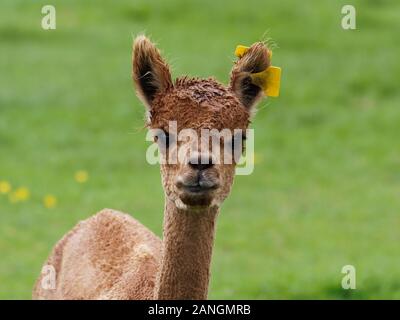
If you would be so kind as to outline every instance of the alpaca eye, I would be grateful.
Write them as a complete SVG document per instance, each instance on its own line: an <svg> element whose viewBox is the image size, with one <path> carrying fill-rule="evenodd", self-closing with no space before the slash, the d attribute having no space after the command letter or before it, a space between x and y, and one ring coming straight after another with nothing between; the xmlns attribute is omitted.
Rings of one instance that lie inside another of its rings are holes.
<svg viewBox="0 0 400 320"><path fill-rule="evenodd" d="M241 152L242 154L245 150L245 146L246 136L242 135L238 135L240 136L235 136L232 140L232 150L234 153L236 149L241 148Z"/></svg>
<svg viewBox="0 0 400 320"><path fill-rule="evenodd" d="M168 149L170 145L170 137L169 133L163 130L159 130L161 131L154 137L154 140L157 144L158 142L159 147L164 150Z"/></svg>

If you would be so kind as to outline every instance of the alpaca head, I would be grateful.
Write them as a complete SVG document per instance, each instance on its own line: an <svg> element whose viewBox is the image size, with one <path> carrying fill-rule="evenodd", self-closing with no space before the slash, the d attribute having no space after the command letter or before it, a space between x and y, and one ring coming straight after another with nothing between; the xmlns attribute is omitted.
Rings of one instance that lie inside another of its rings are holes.
<svg viewBox="0 0 400 320"><path fill-rule="evenodd" d="M173 82L168 64L164 61L156 47L145 36L138 36L133 45L133 77L139 97L147 108L147 125L154 133L154 139L157 143L162 157L165 161L161 165L162 180L166 196L176 204L180 209L191 210L213 206L219 206L229 193L232 186L236 163L244 145L245 135L253 109L263 94L261 88L253 84L250 75L266 69L270 64L268 50L263 43L255 43L243 57L236 62L231 72L230 85L226 87L212 79L180 78Z"/></svg>

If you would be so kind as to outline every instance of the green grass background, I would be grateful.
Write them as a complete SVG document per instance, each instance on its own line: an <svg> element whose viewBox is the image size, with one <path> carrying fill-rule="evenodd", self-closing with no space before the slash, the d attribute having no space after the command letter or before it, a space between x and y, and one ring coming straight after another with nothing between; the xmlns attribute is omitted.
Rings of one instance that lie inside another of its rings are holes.
<svg viewBox="0 0 400 320"><path fill-rule="evenodd" d="M341 7L350 1L315 0L311 1L235 1L131 0L127 1L71 0L34 1L2 0L0 6L0 180L9 180L14 187L27 186L33 194L27 203L11 204L6 196L0 196L0 299L28 299L43 262L56 241L79 221L106 207L127 211L160 236L162 225L163 195L158 167L146 164L145 153L148 144L143 127L144 109L134 94L130 73L132 39L135 34L144 31L156 41L173 67L174 75L214 76L226 84L233 59L236 44L250 44L262 38L266 31L279 47L274 51L273 64L283 68L281 97L263 102L253 124L258 162L252 175L237 177L232 193L223 206L219 219L209 298L299 299L400 298L400 127L400 47L397 40L400 21L400 2L395 0L351 0L357 10L357 30L347 32L341 28ZM54 4L57 11L57 30L44 32L41 27L41 7L46 4ZM348 291L341 289L342 267L348 264L355 265L357 272L357 290ZM56 195L59 202L55 209L44 209L41 198L48 193ZM77 184L72 177L78 169L88 170L91 178L86 184Z"/></svg>

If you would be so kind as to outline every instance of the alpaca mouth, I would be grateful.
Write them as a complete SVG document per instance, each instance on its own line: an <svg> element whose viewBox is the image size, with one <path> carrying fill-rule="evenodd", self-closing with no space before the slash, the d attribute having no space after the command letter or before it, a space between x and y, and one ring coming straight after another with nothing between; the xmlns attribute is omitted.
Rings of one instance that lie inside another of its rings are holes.
<svg viewBox="0 0 400 320"><path fill-rule="evenodd" d="M203 193L205 192L203 188L200 186L189 186L185 188L185 191L192 193Z"/></svg>
<svg viewBox="0 0 400 320"><path fill-rule="evenodd" d="M212 203L213 197L211 192L219 187L216 185L205 185L195 184L197 185L182 186L181 191L179 196L183 203L189 206L196 207L206 207Z"/></svg>
<svg viewBox="0 0 400 320"><path fill-rule="evenodd" d="M197 185L189 186L184 186L183 188L185 192L197 194L206 194L217 188L216 184L211 186L198 184Z"/></svg>
<svg viewBox="0 0 400 320"><path fill-rule="evenodd" d="M214 191L218 189L220 185L219 179L214 177L212 178L207 177L204 172L200 171L190 175L179 175L176 180L176 186L178 195L181 201L186 205L192 207L205 207L210 206L215 196L215 192Z"/></svg>
<svg viewBox="0 0 400 320"><path fill-rule="evenodd" d="M188 179L184 177L180 176L177 177L176 184L177 189L184 193L196 195L205 195L210 193L215 190L220 186L219 179L208 179L203 177L204 173L199 173L193 176Z"/></svg>

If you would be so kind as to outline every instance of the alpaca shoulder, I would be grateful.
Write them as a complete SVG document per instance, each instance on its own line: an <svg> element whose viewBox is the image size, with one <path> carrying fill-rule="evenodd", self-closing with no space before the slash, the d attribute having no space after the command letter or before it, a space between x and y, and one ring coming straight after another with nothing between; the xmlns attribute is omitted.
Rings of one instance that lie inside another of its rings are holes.
<svg viewBox="0 0 400 320"><path fill-rule="evenodd" d="M160 259L161 249L161 240L152 232L131 216L111 209L105 209L86 220L80 222L57 243L46 263L54 268L57 276L56 289L44 291L40 286L42 275L38 280L34 290L33 298L76 299L131 299L150 298L151 296Z"/></svg>

